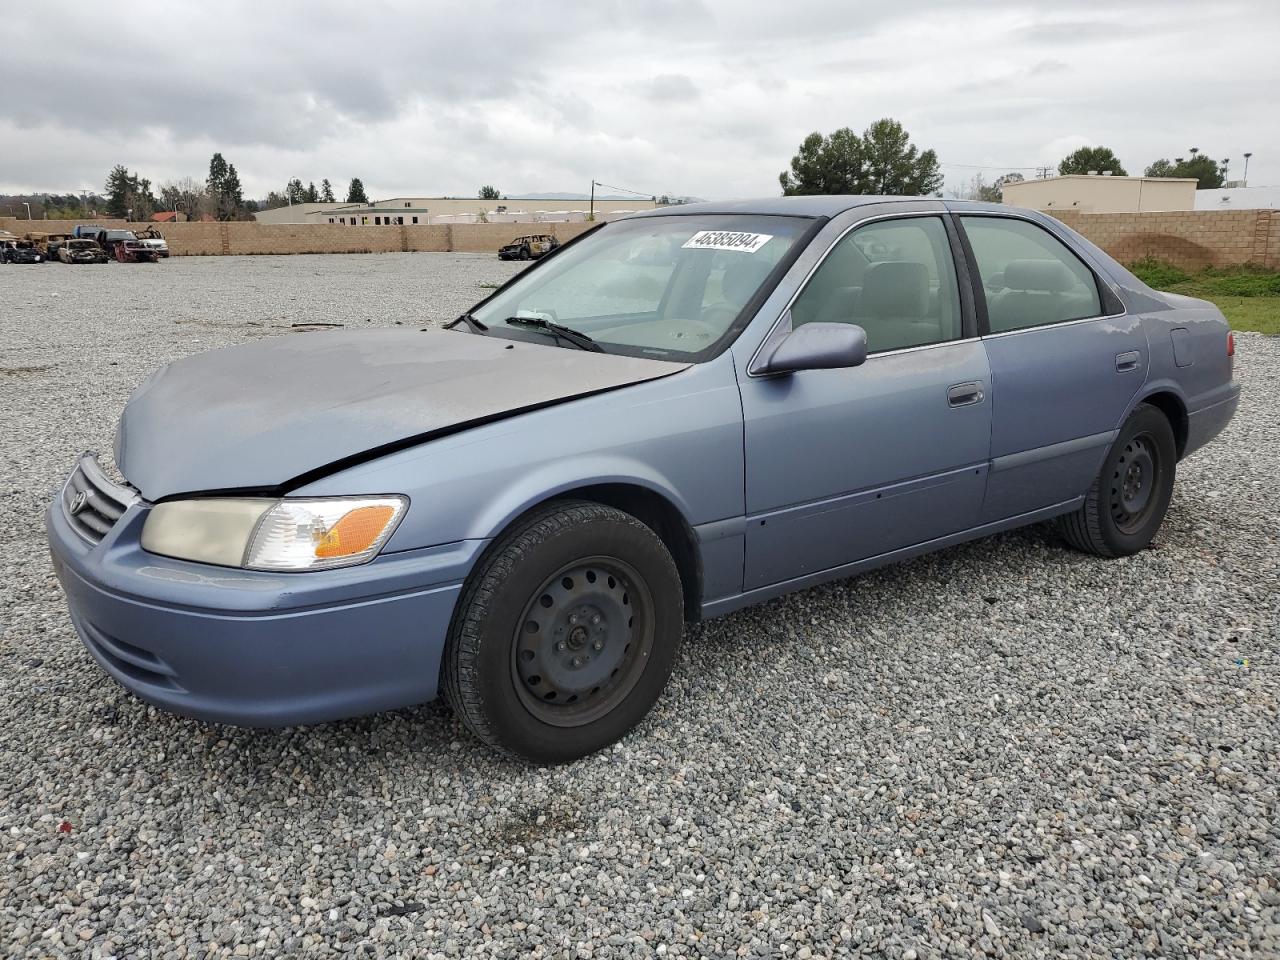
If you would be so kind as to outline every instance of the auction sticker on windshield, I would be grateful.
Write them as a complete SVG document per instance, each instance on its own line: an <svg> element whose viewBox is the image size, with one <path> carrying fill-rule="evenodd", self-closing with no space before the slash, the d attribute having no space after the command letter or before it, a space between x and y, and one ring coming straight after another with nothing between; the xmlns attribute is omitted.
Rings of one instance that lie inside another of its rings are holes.
<svg viewBox="0 0 1280 960"><path fill-rule="evenodd" d="M682 245L683 248L696 249L728 250L751 253L756 252L772 239L773 235L740 232L707 230L698 232Z"/></svg>

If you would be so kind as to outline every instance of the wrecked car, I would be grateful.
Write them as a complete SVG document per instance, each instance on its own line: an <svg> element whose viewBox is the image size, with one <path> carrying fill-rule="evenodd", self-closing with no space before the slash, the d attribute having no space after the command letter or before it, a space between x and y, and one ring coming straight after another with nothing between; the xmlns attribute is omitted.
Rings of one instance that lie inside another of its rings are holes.
<svg viewBox="0 0 1280 960"><path fill-rule="evenodd" d="M0 255L5 263L20 264L31 264L43 262L45 258L33 241L23 239L10 242L0 249Z"/></svg>
<svg viewBox="0 0 1280 960"><path fill-rule="evenodd" d="M161 258L167 258L171 255L167 242L158 229L153 226L136 233L137 239L154 252Z"/></svg>
<svg viewBox="0 0 1280 960"><path fill-rule="evenodd" d="M114 256L117 261L122 263L141 262L158 262L159 254L155 249L136 239L121 239L114 244Z"/></svg>
<svg viewBox="0 0 1280 960"><path fill-rule="evenodd" d="M99 245L111 259L117 259L116 252L116 245L129 240L137 241L137 237L133 231L125 229L105 229L98 232L95 238Z"/></svg>
<svg viewBox="0 0 1280 960"><path fill-rule="evenodd" d="M593 229L518 275L444 329L348 331L271 338L179 359L153 373L124 406L111 461L83 454L45 513L51 552L76 630L100 668L149 703L206 720L261 727L315 722L417 704L443 694L467 728L489 745L536 762L571 761L624 736L656 703L676 662L684 624L1025 524L1055 520L1068 546L1158 570L1142 553L1166 517L1178 463L1218 436L1237 410L1233 337L1219 309L1204 301L1156 292L1057 219L1009 206L928 198L811 196L689 205L640 213Z"/></svg>
<svg viewBox="0 0 1280 960"><path fill-rule="evenodd" d="M500 260L523 260L538 259L553 251L560 246L559 241L552 235L533 235L518 238L500 248L498 254Z"/></svg>
<svg viewBox="0 0 1280 960"><path fill-rule="evenodd" d="M60 262L69 264L102 263L108 262L108 257L95 240L84 238L65 240L58 249L57 256Z"/></svg>

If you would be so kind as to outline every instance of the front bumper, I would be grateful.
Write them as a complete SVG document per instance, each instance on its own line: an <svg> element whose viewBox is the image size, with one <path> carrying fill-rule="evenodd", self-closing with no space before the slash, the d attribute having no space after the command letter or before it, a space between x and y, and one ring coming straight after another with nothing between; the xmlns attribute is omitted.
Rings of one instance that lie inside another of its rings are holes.
<svg viewBox="0 0 1280 960"><path fill-rule="evenodd" d="M135 502L98 544L90 543L70 525L60 495L45 514L54 567L66 595L73 624L88 650L107 673L140 698L171 711L204 720L261 728L332 720L421 703L436 696L443 647L462 582L485 542L471 541L385 555L364 566L286 575L214 567L147 554L138 544L149 505Z"/></svg>

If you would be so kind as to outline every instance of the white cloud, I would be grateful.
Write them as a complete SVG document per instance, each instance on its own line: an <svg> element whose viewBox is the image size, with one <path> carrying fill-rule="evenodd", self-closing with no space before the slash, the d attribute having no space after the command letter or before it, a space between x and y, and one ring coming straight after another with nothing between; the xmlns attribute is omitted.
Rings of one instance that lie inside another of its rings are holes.
<svg viewBox="0 0 1280 960"><path fill-rule="evenodd" d="M115 8L87 5L70 18L44 3L6 9L0 89L24 93L0 100L0 192L100 187L111 165L123 163L155 181L203 174L215 148L236 165L248 194L260 196L296 175L305 182L329 177L340 192L357 175L373 195L471 193L484 182L510 193L585 189L592 178L645 191L721 197L772 194L799 141L811 130L861 129L883 115L901 119L919 146L936 148L951 184L966 180L982 165L989 180L1006 169L1051 164L1084 142L1109 145L1132 172L1195 144L1219 159L1252 151L1251 182L1280 182L1280 127L1268 122L1280 76L1273 50L1280 41L1280 20L1269 0L1214 7L1185 0L1082 0L1076 3L982 0L967 4L902 0L894 4L819 0L781 5L750 0L561 3L554 6L476 0L466 5L297 3L190 5L135 0L126 19Z"/></svg>

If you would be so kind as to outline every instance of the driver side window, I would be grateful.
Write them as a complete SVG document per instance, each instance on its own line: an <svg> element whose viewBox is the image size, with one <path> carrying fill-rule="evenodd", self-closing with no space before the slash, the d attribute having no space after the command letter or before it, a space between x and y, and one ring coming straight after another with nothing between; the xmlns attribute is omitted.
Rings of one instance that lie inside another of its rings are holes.
<svg viewBox="0 0 1280 960"><path fill-rule="evenodd" d="M926 216L875 222L855 230L837 242L791 308L793 328L808 322L840 322L860 325L866 331L869 354L960 339L961 335L961 310L956 275L946 228L939 217Z"/></svg>

